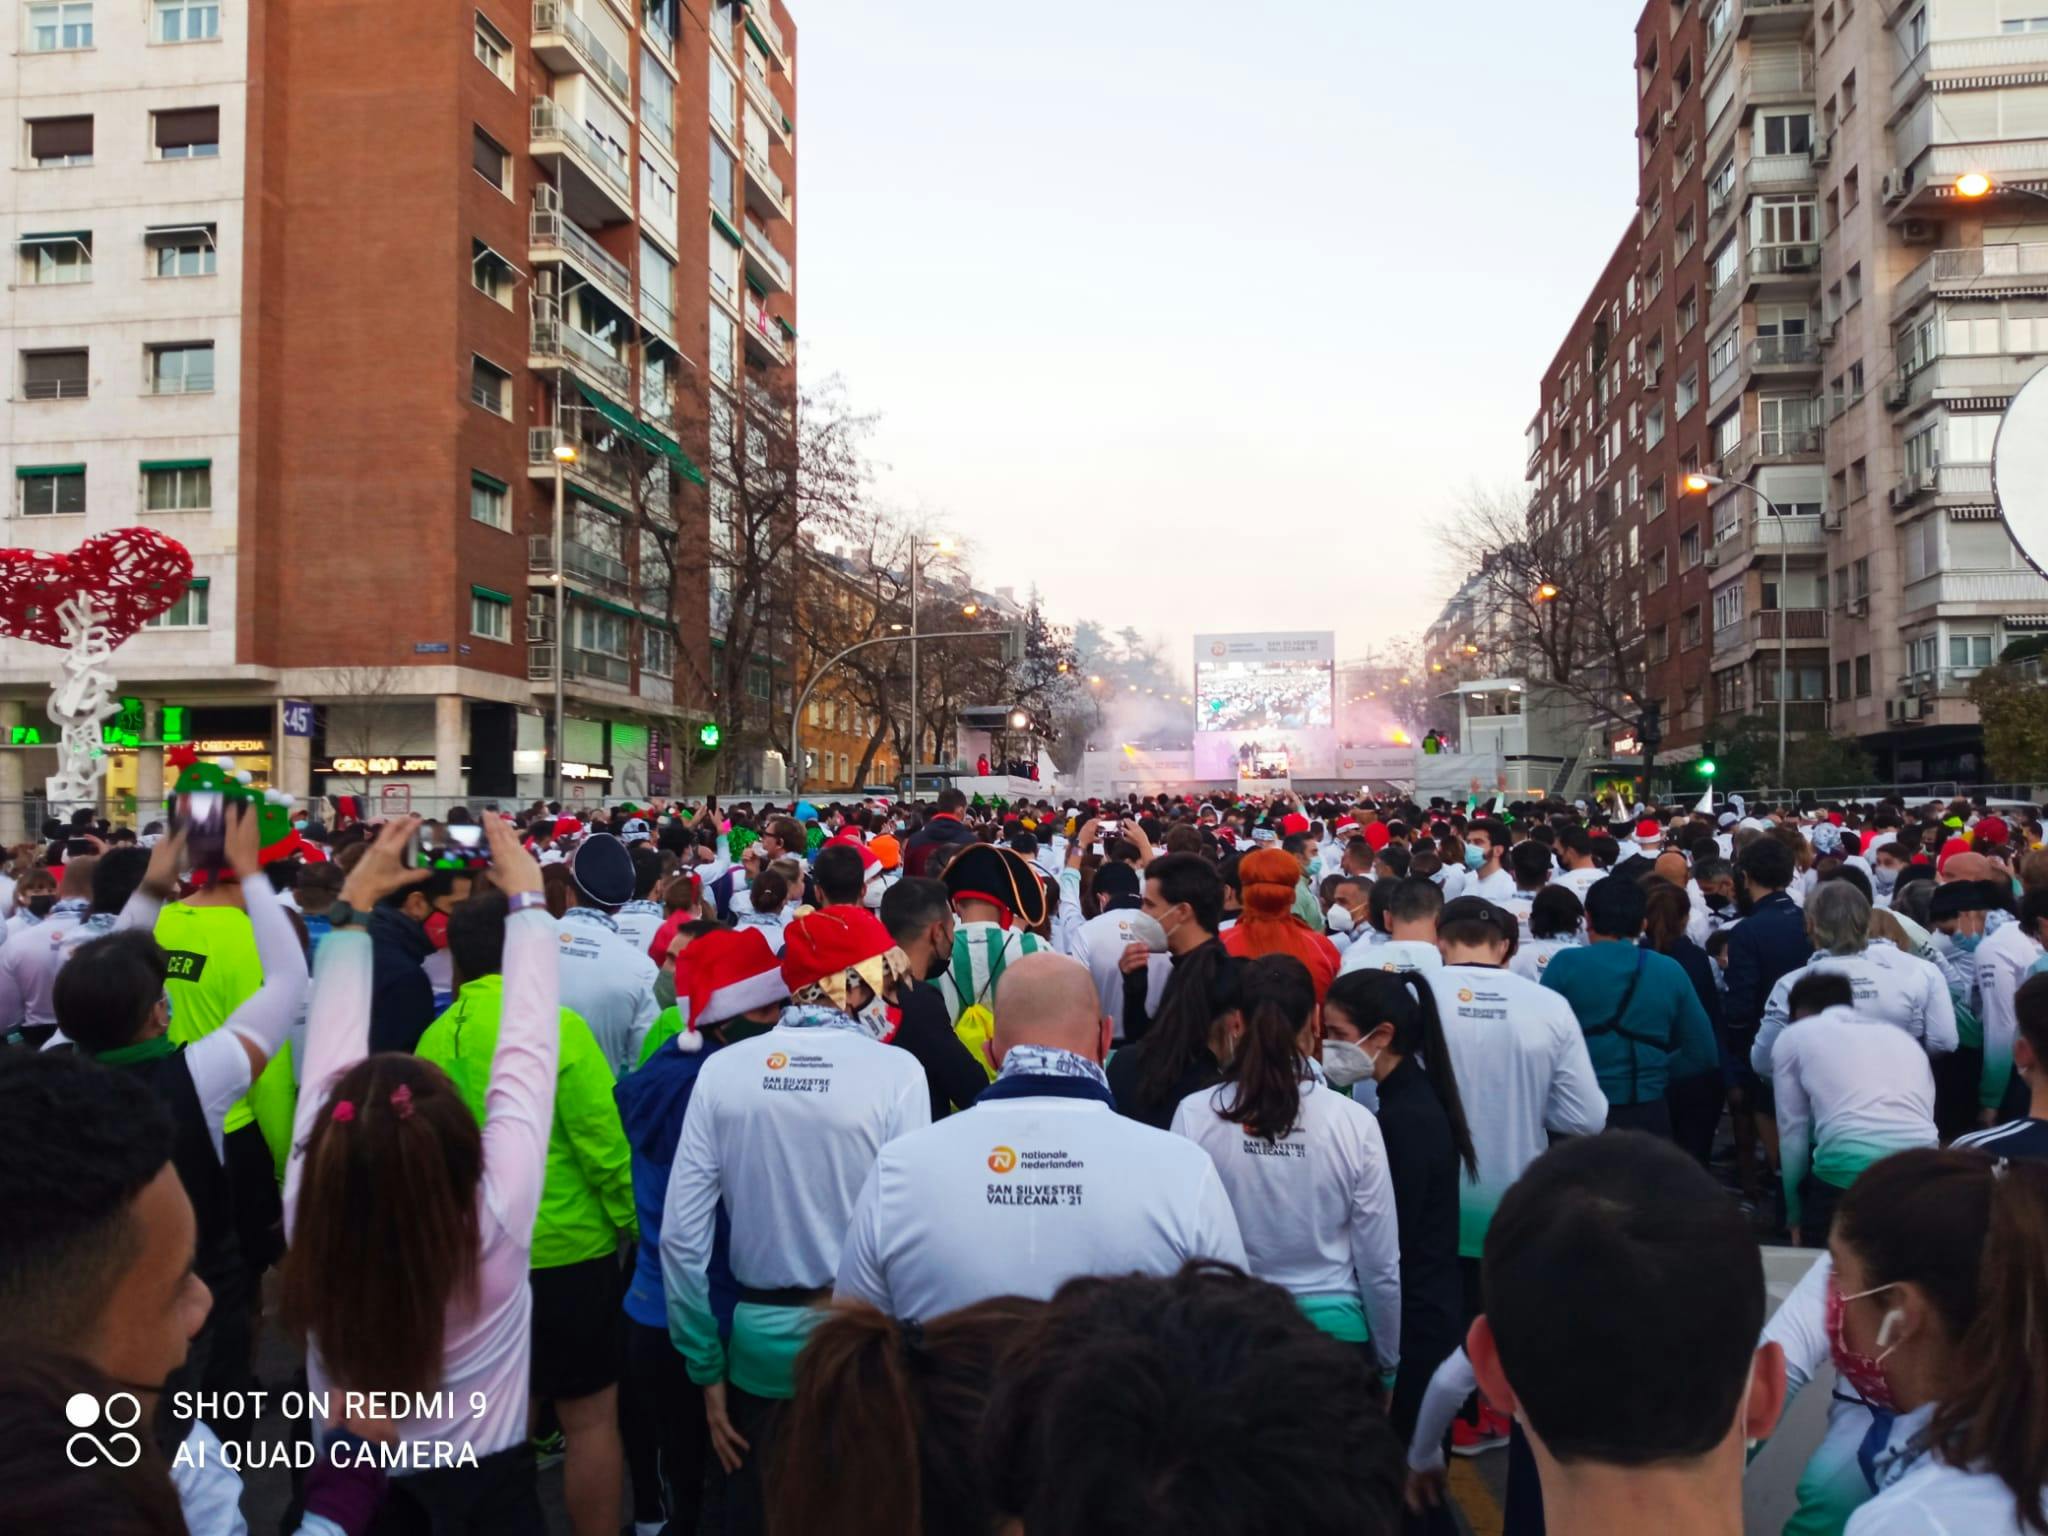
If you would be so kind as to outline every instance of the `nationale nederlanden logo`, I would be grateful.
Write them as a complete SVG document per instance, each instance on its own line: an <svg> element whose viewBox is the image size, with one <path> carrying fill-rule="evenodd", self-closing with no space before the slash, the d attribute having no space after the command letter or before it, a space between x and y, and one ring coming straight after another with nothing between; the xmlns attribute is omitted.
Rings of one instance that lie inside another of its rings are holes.
<svg viewBox="0 0 2048 1536"><path fill-rule="evenodd" d="M1458 994L1459 1001L1466 1003L1471 1003L1474 999L1474 993L1468 988L1461 988Z"/></svg>
<svg viewBox="0 0 2048 1536"><path fill-rule="evenodd" d="M1211 643L1211 653L1212 657L1223 657L1226 653L1226 647L1225 643L1219 640Z"/></svg>
<svg viewBox="0 0 2048 1536"><path fill-rule="evenodd" d="M770 1071L779 1071L785 1068L789 1062L786 1054L778 1051L770 1054L766 1059L766 1065Z"/></svg>
<svg viewBox="0 0 2048 1536"><path fill-rule="evenodd" d="M1017 1164L1017 1154L1011 1147L998 1145L992 1149L987 1159L988 1169L997 1174L1007 1174L1013 1171Z"/></svg>

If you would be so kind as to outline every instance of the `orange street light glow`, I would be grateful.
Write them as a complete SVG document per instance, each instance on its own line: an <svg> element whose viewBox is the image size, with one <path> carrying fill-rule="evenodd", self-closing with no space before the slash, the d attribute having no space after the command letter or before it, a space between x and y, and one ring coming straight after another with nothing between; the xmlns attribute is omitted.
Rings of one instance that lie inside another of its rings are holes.
<svg viewBox="0 0 2048 1536"><path fill-rule="evenodd" d="M1983 172L1965 172L1957 177L1954 185L1956 193L1961 197L1967 199L1976 199L1984 197L1992 191L1993 185L1991 178Z"/></svg>

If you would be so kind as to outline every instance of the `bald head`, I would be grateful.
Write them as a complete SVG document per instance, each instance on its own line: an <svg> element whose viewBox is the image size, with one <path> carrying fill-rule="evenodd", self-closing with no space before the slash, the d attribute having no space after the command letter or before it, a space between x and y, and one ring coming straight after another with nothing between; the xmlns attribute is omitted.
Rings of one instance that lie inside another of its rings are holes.
<svg viewBox="0 0 2048 1536"><path fill-rule="evenodd" d="M1984 855L1973 852L1961 852L1951 856L1940 864L1936 875L1940 883L1985 881L1995 878L1994 865Z"/></svg>
<svg viewBox="0 0 2048 1536"><path fill-rule="evenodd" d="M1022 958L1005 968L996 991L991 1056L997 1066L1014 1045L1040 1045L1066 1050L1099 1062L1107 1055L1110 1023L1103 1015L1097 989L1088 967L1069 957L1044 950Z"/></svg>
<svg viewBox="0 0 2048 1536"><path fill-rule="evenodd" d="M63 866L58 888L60 899L89 898L92 892L93 874L98 862L97 856L80 856L72 859Z"/></svg>
<svg viewBox="0 0 2048 1536"><path fill-rule="evenodd" d="M1685 855L1676 851L1666 851L1658 856L1654 863L1654 873L1660 878L1682 889L1688 883L1690 868Z"/></svg>

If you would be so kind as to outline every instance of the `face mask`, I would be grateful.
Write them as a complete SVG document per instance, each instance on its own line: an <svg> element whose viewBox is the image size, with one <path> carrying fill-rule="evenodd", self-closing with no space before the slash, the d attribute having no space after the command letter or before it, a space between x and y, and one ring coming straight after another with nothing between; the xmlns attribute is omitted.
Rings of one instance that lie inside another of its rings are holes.
<svg viewBox="0 0 2048 1536"><path fill-rule="evenodd" d="M1873 885L1878 893L1888 895L1893 891L1897 883L1898 871L1878 866L1873 869Z"/></svg>
<svg viewBox="0 0 2048 1536"><path fill-rule="evenodd" d="M1728 897L1716 892L1702 892L1704 902L1711 911L1720 912L1726 909L1731 904Z"/></svg>
<svg viewBox="0 0 2048 1536"><path fill-rule="evenodd" d="M1133 942L1144 944L1150 953L1160 954L1168 952L1168 937L1164 928L1157 920L1142 912L1131 914L1129 925Z"/></svg>
<svg viewBox="0 0 2048 1536"><path fill-rule="evenodd" d="M888 1042L893 1036L896 1024L889 1016L888 1002L878 995L854 1015L876 1039Z"/></svg>
<svg viewBox="0 0 2048 1536"><path fill-rule="evenodd" d="M1905 1317L1902 1308L1887 1312L1881 1323L1876 1343L1882 1352L1875 1357L1850 1350L1844 1338L1845 1303L1893 1288L1888 1284L1848 1295L1841 1294L1836 1276L1830 1275L1826 1309L1826 1329L1831 1356L1838 1375L1875 1410L1897 1413L1897 1399L1882 1370L1883 1362L1898 1345L1889 1343L1892 1332Z"/></svg>
<svg viewBox="0 0 2048 1536"><path fill-rule="evenodd" d="M1479 868L1484 864L1486 857L1486 852L1476 846L1468 845L1464 851L1464 861L1467 868L1475 870Z"/></svg>
<svg viewBox="0 0 2048 1536"><path fill-rule="evenodd" d="M1347 934L1353 931L1356 925L1356 918L1348 908L1340 904L1332 907L1326 918L1328 930L1333 933Z"/></svg>
<svg viewBox="0 0 2048 1536"><path fill-rule="evenodd" d="M1982 934L1958 934L1952 937L1955 948L1965 953L1972 953L1977 949L1982 939Z"/></svg>
<svg viewBox="0 0 2048 1536"><path fill-rule="evenodd" d="M57 900L55 893L41 893L28 897L26 905L31 915L39 919L47 916L54 906Z"/></svg>
<svg viewBox="0 0 2048 1536"><path fill-rule="evenodd" d="M926 965L923 979L929 982L935 982L946 973L950 966L952 955L952 945L950 935L943 944L935 944L932 955Z"/></svg>
<svg viewBox="0 0 2048 1536"><path fill-rule="evenodd" d="M1324 1039L1321 1060L1325 1076L1333 1087L1346 1087L1371 1077L1376 1058L1356 1043Z"/></svg>
<svg viewBox="0 0 2048 1536"><path fill-rule="evenodd" d="M654 985L654 994L661 1009L665 1010L677 1006L677 994L673 974L669 969L664 968L658 975Z"/></svg>

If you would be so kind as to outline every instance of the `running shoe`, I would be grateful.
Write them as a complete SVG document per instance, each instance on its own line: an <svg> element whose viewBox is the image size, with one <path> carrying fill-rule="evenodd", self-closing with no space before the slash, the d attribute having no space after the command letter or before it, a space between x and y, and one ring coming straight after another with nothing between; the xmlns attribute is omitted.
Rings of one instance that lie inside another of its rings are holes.
<svg viewBox="0 0 2048 1536"><path fill-rule="evenodd" d="M565 1436L559 1429L551 1433L532 1437L531 1444L536 1455L538 1467L542 1469L554 1466L564 1459L566 1448Z"/></svg>
<svg viewBox="0 0 2048 1536"><path fill-rule="evenodd" d="M1453 1421L1451 1432L1451 1454L1459 1456L1475 1456L1506 1446L1509 1442L1509 1433L1487 1422L1492 1411L1482 1408L1480 1412L1480 1422L1477 1426L1461 1417Z"/></svg>

